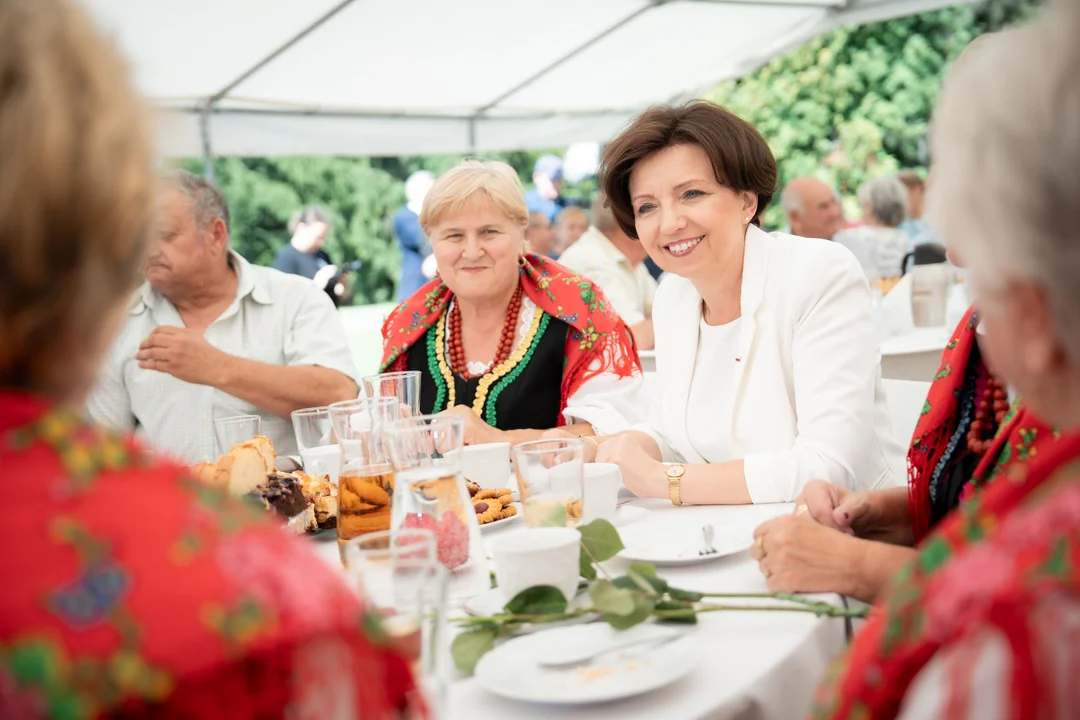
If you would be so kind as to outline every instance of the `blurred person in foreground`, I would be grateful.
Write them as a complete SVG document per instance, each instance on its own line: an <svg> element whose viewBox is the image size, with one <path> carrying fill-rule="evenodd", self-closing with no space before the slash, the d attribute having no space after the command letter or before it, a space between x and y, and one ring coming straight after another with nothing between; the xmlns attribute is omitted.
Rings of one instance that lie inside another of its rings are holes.
<svg viewBox="0 0 1080 720"><path fill-rule="evenodd" d="M1061 429L1061 439L965 503L923 541L918 555L893 578L868 621L825 681L813 715L823 718L1074 718L1080 715L1076 668L1080 665L1080 351L1080 175L1080 75L1080 6L1069 2L1050 3L1030 26L1009 30L983 40L950 70L936 109L933 131L934 180L928 200L931 223L965 267L984 332L979 338L990 365L1022 398L1031 410Z"/></svg>
<svg viewBox="0 0 1080 720"><path fill-rule="evenodd" d="M791 234L801 237L831 240L844 226L843 212L834 189L821 180L811 177L797 177L788 182L782 191L780 200L782 208L789 224Z"/></svg>
<svg viewBox="0 0 1080 720"><path fill-rule="evenodd" d="M628 236L620 228L602 193L594 201L591 210L593 221L575 245L560 256L560 263L569 269L589 279L602 289L615 310L630 327L639 350L648 350L654 347L652 316L653 299L658 285L643 263L647 255L642 243Z"/></svg>
<svg viewBox="0 0 1080 720"><path fill-rule="evenodd" d="M590 222L589 215L583 208L576 206L568 206L559 213L554 224L554 245L555 259L559 258L577 242L589 226Z"/></svg>
<svg viewBox="0 0 1080 720"><path fill-rule="evenodd" d="M337 307L348 300L349 275L333 263L328 253L323 249L330 227L330 218L324 209L318 206L309 206L296 212L290 220L288 227L292 235L289 243L281 248L275 258L272 267L282 272L301 276L312 280L316 287L326 292Z"/></svg>
<svg viewBox="0 0 1080 720"><path fill-rule="evenodd" d="M182 170L166 175L158 200L159 220L158 237L144 266L145 283L140 287L87 406L92 419L121 430L136 430L155 447L191 464L217 456L213 420L248 413L262 416L262 431L282 455L296 454L295 436L289 418L292 411L357 397L356 373L339 316L327 295L307 279L251 264L229 247L229 212L221 192L204 178Z"/></svg>
<svg viewBox="0 0 1080 720"><path fill-rule="evenodd" d="M527 218L527 222L524 234L526 245L529 252L555 259L557 254L555 250L555 234L550 222L545 214L538 212L529 212Z"/></svg>
<svg viewBox="0 0 1080 720"><path fill-rule="evenodd" d="M842 231L833 236L834 241L852 251L870 280L881 278L897 278L903 275L903 261L911 243L908 237L899 227L908 218L907 191L903 184L893 176L869 181L859 188L858 195L863 211L863 225Z"/></svg>
<svg viewBox="0 0 1080 720"><path fill-rule="evenodd" d="M285 534L270 518L189 478L184 467L154 460L132 439L83 422L78 412L103 356L121 324L153 236L155 188L149 130L125 67L79 9L62 0L7 0L0 4L0 75L11 81L0 86L0 141L6 149L0 172L0 328L0 465L6 477L19 478L19 490L4 501L0 522L0 585L0 717L248 718L307 717L317 707L320 717L396 718L413 684L402 658L372 642L361 627L377 628L337 573L324 568L306 543Z"/></svg>
<svg viewBox="0 0 1080 720"><path fill-rule="evenodd" d="M866 280L851 254L831 242L762 231L758 224L775 192L777 167L767 143L753 126L722 107L706 102L693 102L680 107L651 107L605 148L599 180L621 230L638 241L669 274L657 291L653 311L658 391L643 425L586 445L587 459L619 464L624 484L639 497L668 498L674 504L745 504L792 501L811 479L825 477L851 490L894 486L901 481L902 449L893 441L880 375L876 337Z"/></svg>
<svg viewBox="0 0 1080 720"><path fill-rule="evenodd" d="M426 196L434 182L434 176L430 171L422 170L410 174L405 183L406 203L394 216L392 221L394 237L397 241L401 255L401 271L397 289L397 300L401 301L410 296L434 276L433 263L430 244L419 222L419 216Z"/></svg>
<svg viewBox="0 0 1080 720"><path fill-rule="evenodd" d="M629 328L620 320L599 288L549 259L527 251L524 235L527 215L521 185L514 171L505 163L466 161L439 177L426 200L420 220L431 240L439 271L439 276L390 314L383 328L384 346L382 369L421 371L420 410L425 413L450 412L465 419L467 444L534 440L549 428L566 427L576 436L621 431L638 420L642 385L641 367Z"/></svg>

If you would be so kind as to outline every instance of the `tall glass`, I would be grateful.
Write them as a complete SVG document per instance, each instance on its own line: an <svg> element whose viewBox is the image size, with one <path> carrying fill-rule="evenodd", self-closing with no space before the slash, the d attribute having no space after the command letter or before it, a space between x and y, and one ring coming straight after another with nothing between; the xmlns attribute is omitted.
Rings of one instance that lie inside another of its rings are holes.
<svg viewBox="0 0 1080 720"><path fill-rule="evenodd" d="M394 473L382 439L380 428L398 418L398 402L396 398L362 398L333 404L329 406L332 423L342 451L342 466L339 478L337 535L340 551L348 540L371 533L385 531L390 528L392 500L394 493Z"/></svg>
<svg viewBox="0 0 1080 720"><path fill-rule="evenodd" d="M343 551L346 570L365 602L379 614L382 628L395 648L413 664L414 673L427 698L426 705L440 707L449 663L449 655L446 630L446 570L438 561L435 535L427 530L416 529L373 533L347 541Z"/></svg>
<svg viewBox="0 0 1080 720"><path fill-rule="evenodd" d="M577 527L581 522L583 489L584 459L583 441L577 438L532 441L516 445L512 450L525 523L528 527L557 526Z"/></svg>
<svg viewBox="0 0 1080 720"><path fill-rule="evenodd" d="M386 373L364 377L363 380L365 391L368 397L395 397L399 400L402 417L415 417L420 415L420 384L421 374L418 370Z"/></svg>
<svg viewBox="0 0 1080 720"><path fill-rule="evenodd" d="M238 415L214 420L214 428L219 454L226 454L236 445L248 441L261 434L261 417L257 415Z"/></svg>
<svg viewBox="0 0 1080 720"><path fill-rule="evenodd" d="M439 562L450 571L449 594L451 600L461 600L487 590L490 586L488 570L475 509L465 485L462 468L464 425L460 418L441 416L420 416L394 422L386 426L385 433L397 480L392 514L392 527L396 529L427 529L435 534Z"/></svg>
<svg viewBox="0 0 1080 720"><path fill-rule="evenodd" d="M300 455L305 472L313 476L327 475L331 483L338 484L341 466L341 448L334 433L330 410L326 407L318 407L298 410L291 413L291 418Z"/></svg>

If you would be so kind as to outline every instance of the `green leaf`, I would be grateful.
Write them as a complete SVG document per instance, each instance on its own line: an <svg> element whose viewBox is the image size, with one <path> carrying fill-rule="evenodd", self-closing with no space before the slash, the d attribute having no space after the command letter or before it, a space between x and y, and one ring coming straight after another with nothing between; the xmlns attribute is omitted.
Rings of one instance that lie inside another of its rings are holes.
<svg viewBox="0 0 1080 720"><path fill-rule="evenodd" d="M565 527L568 521L567 516L567 511L565 505L558 503L551 508L551 510L545 519L541 521L541 527Z"/></svg>
<svg viewBox="0 0 1080 720"><path fill-rule="evenodd" d="M456 667L459 671L468 675L472 675L480 658L494 647L494 641L497 633L493 630L485 629L462 633L453 639L451 650L451 654Z"/></svg>
<svg viewBox="0 0 1080 720"><path fill-rule="evenodd" d="M543 585L528 588L518 593L505 607L508 612L520 615L545 615L562 613L566 612L568 603L561 590L552 586Z"/></svg>
<svg viewBox="0 0 1080 720"><path fill-rule="evenodd" d="M655 575L655 567L648 563L631 563L627 575L617 578L614 582L617 587L638 590L654 595L660 595L666 592L668 588L667 582Z"/></svg>
<svg viewBox="0 0 1080 720"><path fill-rule="evenodd" d="M702 593L684 590L673 587L668 587L667 593L671 600L688 602L692 603L701 601L704 596Z"/></svg>
<svg viewBox="0 0 1080 720"><path fill-rule="evenodd" d="M590 591L590 596L595 607L607 616L611 615L620 616L627 616L633 614L635 610L634 595L631 591L616 587L611 581L601 580L594 584Z"/></svg>
<svg viewBox="0 0 1080 720"><path fill-rule="evenodd" d="M693 603L683 602L661 601L655 606L655 610L662 611L694 610ZM669 617L659 618L663 622L690 624L697 624L697 614L688 612L685 616Z"/></svg>
<svg viewBox="0 0 1080 720"><path fill-rule="evenodd" d="M595 562L601 562L611 559L621 551L624 547L618 532L611 523L605 520L598 519L580 527L582 545Z"/></svg>
<svg viewBox="0 0 1080 720"><path fill-rule="evenodd" d="M641 623L648 619L654 607L655 599L638 594L632 594L633 604L633 611L627 615L617 615L605 613L604 616L605 621L615 629L625 629Z"/></svg>
<svg viewBox="0 0 1080 720"><path fill-rule="evenodd" d="M595 580L597 577L597 572L591 560L583 548L579 554L579 568L580 576L588 580Z"/></svg>

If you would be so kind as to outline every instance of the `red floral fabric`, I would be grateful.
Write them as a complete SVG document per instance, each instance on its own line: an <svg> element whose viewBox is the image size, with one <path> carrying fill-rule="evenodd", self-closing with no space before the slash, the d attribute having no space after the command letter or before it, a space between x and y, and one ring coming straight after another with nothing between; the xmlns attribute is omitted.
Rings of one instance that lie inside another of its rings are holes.
<svg viewBox="0 0 1080 720"><path fill-rule="evenodd" d="M372 642L379 626L367 617L344 581L325 568L301 539L289 537L263 513L190 480L183 467L149 460L133 441L84 423L76 413L50 407L39 398L0 390L0 465L8 492L0 509L0 585L0 717L77 719L107 716L170 718L266 718L395 717L412 687L411 673L402 658Z"/></svg>
<svg viewBox="0 0 1080 720"><path fill-rule="evenodd" d="M957 432L963 412L973 413L979 399L978 393L968 400L971 407L962 407L963 384L973 361L979 363L979 371L984 375L989 375L977 352L976 328L978 322L972 307L968 309L943 352L940 367L934 378L913 436L907 457L910 513L917 545L931 530L931 485L935 472L941 472L942 459L966 443L966 438ZM980 460L963 492L963 500L1018 462L1024 462L1037 455L1039 448L1055 440L1054 430L1018 403L1014 403L1003 420L990 447Z"/></svg>
<svg viewBox="0 0 1080 720"><path fill-rule="evenodd" d="M1055 685L1058 672L1074 672L1040 641L1041 630L1033 609L1048 603L1080 604L1080 431L1065 435L1027 464L1020 464L962 506L922 543L918 556L895 578L847 654L833 668L819 693L812 718L895 718L915 677L936 655L990 628L1006 638L1009 658L1008 686L997 690L1003 692L1009 705L1001 714L1013 718L1064 718ZM974 661L948 677L947 707L957 708L970 693Z"/></svg>
<svg viewBox="0 0 1080 720"><path fill-rule="evenodd" d="M572 329L568 334L561 392L561 410L565 409L568 400L588 380L608 371L622 378L642 370L631 332L607 301L601 290L586 278L573 273L553 260L534 254L528 254L520 273L520 281L526 295L544 312L567 323ZM383 325L384 352L381 367L383 372L405 369L407 353L439 319L449 306L453 294L440 279L436 277L393 310ZM565 421L560 412L560 423Z"/></svg>

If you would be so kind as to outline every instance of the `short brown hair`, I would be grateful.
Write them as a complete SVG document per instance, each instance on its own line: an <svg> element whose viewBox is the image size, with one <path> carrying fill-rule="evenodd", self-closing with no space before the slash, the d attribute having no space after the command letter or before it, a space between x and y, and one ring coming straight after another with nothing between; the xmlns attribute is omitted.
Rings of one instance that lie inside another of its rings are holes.
<svg viewBox="0 0 1080 720"><path fill-rule="evenodd" d="M141 264L151 238L156 188L149 132L142 107L118 53L95 29L83 11L67 0L2 0L0 7L0 139L5 158L0 165L0 338L0 387L23 387L36 390L65 372L73 348L102 343L103 319L118 309L140 280Z"/></svg>
<svg viewBox="0 0 1080 720"><path fill-rule="evenodd" d="M619 225L628 236L638 239L629 189L630 175L636 163L668 147L682 144L699 146L709 156L717 182L739 192L754 192L758 198L758 206L752 222L759 225L761 217L775 193L777 182L777 165L768 144L753 126L722 107L706 101L693 101L679 107L654 106L644 112L622 133L607 146L601 159L600 186Z"/></svg>

